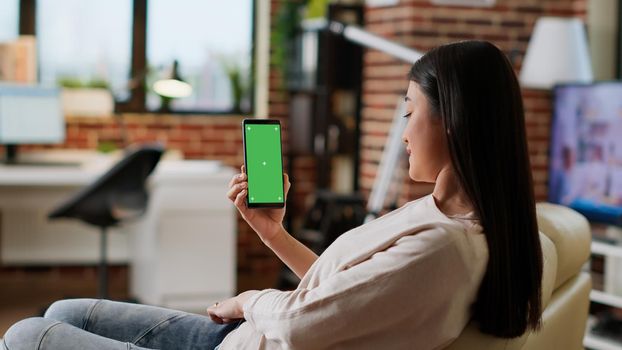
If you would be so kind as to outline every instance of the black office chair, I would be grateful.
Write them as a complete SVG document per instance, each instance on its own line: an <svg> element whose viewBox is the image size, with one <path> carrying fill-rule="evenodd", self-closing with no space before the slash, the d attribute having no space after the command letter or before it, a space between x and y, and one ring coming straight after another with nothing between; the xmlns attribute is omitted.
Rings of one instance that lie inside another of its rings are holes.
<svg viewBox="0 0 622 350"><path fill-rule="evenodd" d="M107 230L122 221L138 217L146 211L148 196L145 186L147 178L157 165L164 151L163 147L159 145L147 145L130 152L107 172L90 185L84 188L71 198L51 212L48 217L52 219L63 218L75 218L100 228L100 252L99 277L99 289L98 296L106 299L108 290L107 281Z"/></svg>

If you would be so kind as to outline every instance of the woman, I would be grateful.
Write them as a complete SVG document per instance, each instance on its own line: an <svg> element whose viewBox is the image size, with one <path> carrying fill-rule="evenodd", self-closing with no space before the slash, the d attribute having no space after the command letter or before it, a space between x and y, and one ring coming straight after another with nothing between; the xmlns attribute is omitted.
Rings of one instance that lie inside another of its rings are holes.
<svg viewBox="0 0 622 350"><path fill-rule="evenodd" d="M520 90L512 67L501 51L488 42L470 41L442 46L429 52L412 66L406 99L408 124L402 135L409 157L409 176L415 181L436 183L433 193L342 235L319 257L287 233L281 224L286 209L249 209L245 207L246 185L244 170L232 179L228 196L258 235L302 280L296 290L287 292L275 290L249 291L208 307L207 317L150 307L94 300L62 301L53 304L45 317L22 321L7 332L5 343L9 349L62 348L66 349L187 348L252 349L394 348L415 349L441 348L452 342L472 317L483 332L500 337L513 338L539 326L541 318L540 284L542 263ZM286 192L291 186L286 176Z"/></svg>

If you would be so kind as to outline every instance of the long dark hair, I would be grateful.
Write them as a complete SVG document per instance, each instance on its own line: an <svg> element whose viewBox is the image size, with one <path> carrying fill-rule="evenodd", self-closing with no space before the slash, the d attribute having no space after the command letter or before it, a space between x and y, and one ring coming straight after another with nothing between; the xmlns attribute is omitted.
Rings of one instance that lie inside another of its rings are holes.
<svg viewBox="0 0 622 350"><path fill-rule="evenodd" d="M489 252L489 262L474 306L473 315L482 332L505 338L519 337L528 329L538 329L541 323L541 293L542 257L535 208L535 203L526 137L523 105L519 85L512 67L506 56L496 46L484 41L466 41L441 46L427 53L413 65L408 78L418 84L447 131L448 146L453 167L463 189L470 199L486 236Z"/></svg>

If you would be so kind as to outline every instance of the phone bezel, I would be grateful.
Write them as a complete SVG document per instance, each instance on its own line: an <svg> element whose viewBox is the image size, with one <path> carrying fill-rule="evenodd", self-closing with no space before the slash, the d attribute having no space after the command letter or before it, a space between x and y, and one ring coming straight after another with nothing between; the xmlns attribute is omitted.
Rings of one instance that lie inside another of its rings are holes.
<svg viewBox="0 0 622 350"><path fill-rule="evenodd" d="M244 160L245 172L248 178L247 154L246 145L246 126L256 124L272 124L279 125L279 143L281 146L281 174L283 174L283 155L282 132L280 121L275 119L244 119L242 123L242 132L243 146ZM246 200L246 204L248 208L283 208L285 205L286 197L281 203L277 202L271 203L249 203L248 191L247 193ZM282 176L281 185L285 197L284 183L284 177Z"/></svg>

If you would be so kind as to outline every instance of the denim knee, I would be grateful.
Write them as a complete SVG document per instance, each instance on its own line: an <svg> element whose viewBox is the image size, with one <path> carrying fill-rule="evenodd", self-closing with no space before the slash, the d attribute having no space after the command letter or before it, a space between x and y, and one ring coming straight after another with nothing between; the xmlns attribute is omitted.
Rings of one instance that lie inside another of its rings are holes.
<svg viewBox="0 0 622 350"><path fill-rule="evenodd" d="M2 346L6 349L13 350L33 350L38 349L41 342L49 330L55 326L61 324L60 322L39 317L32 317L20 321L11 326L5 333Z"/></svg>
<svg viewBox="0 0 622 350"><path fill-rule="evenodd" d="M84 324L87 320L94 307L100 300L95 299L68 299L64 300L60 300L53 303L46 311L44 317L50 319L64 322L79 328L83 328Z"/></svg>

